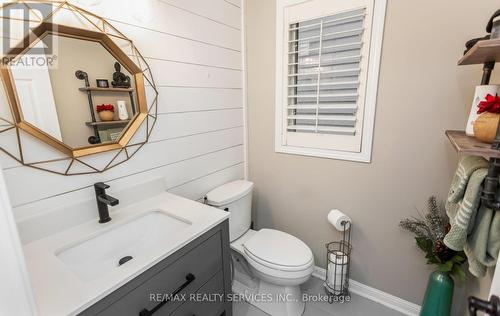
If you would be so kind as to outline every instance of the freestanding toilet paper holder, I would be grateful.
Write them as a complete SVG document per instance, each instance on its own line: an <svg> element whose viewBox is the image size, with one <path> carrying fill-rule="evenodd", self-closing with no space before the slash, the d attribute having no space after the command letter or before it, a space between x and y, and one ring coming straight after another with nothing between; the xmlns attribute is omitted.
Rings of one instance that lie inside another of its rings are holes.
<svg viewBox="0 0 500 316"><path fill-rule="evenodd" d="M352 249L351 240L352 223L349 221L344 221L340 224L343 226L342 236L342 240L328 243L326 244L327 252L327 261L326 278L324 284L326 292L329 297L329 302L331 303L339 301L344 301L346 297L350 296L349 291L350 259Z"/></svg>

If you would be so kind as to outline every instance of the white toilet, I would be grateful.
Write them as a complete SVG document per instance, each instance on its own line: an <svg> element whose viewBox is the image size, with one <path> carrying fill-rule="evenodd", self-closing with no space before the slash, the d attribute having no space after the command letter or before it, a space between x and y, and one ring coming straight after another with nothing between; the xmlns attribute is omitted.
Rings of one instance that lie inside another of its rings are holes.
<svg viewBox="0 0 500 316"><path fill-rule="evenodd" d="M251 205L253 182L238 180L223 185L209 192L206 196L207 203L230 212L229 224L231 248L242 256L247 262L258 281L256 294L250 302L265 312L273 316L301 316L305 307L299 286L311 277L314 267L314 260L312 252L308 246L299 239L282 231L271 229L251 230Z"/></svg>

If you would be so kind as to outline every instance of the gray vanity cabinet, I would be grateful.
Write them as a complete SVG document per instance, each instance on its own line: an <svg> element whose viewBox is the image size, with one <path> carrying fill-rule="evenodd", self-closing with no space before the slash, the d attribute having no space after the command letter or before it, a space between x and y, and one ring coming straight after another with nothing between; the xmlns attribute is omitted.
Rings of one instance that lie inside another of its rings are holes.
<svg viewBox="0 0 500 316"><path fill-rule="evenodd" d="M160 262L84 311L78 315L85 316L93 315L106 316L163 316L167 315L184 316L228 316L232 315L232 305L228 298L231 292L230 254L229 243L228 220L220 224ZM178 295L172 296L173 292Z"/></svg>

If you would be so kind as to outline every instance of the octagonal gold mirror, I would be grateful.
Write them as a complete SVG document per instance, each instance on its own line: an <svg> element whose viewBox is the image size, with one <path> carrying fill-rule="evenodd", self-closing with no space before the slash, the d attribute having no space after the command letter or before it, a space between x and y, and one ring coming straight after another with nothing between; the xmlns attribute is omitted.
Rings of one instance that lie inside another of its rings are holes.
<svg viewBox="0 0 500 316"><path fill-rule="evenodd" d="M131 41L102 18L64 1L21 1L2 6L2 18L20 24L21 40L4 54L1 63L0 74L4 89L0 105L0 149L19 163L32 167L66 175L102 172L131 158L148 140L156 120L157 92L148 64ZM24 11L23 19L13 17L10 12ZM30 26L26 34L26 22Z"/></svg>

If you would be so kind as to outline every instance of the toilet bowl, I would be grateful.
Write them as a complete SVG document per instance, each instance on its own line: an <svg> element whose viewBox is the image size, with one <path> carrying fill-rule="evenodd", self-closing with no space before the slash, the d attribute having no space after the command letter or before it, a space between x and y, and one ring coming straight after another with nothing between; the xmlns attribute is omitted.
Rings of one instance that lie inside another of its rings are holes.
<svg viewBox="0 0 500 316"><path fill-rule="evenodd" d="M238 180L221 186L208 193L206 197L207 203L230 212L229 227L230 233L231 249L243 257L257 280L257 291L246 299L252 304L269 314L275 316L301 316L305 307L300 289L300 285L308 280L313 273L314 265L314 260L312 252L308 246L299 239L287 233L272 229L262 229L257 231L250 229L251 198L253 185L250 181Z"/></svg>
<svg viewBox="0 0 500 316"><path fill-rule="evenodd" d="M249 230L242 236L231 243L231 249L237 252L245 258L254 276L258 278L256 299L249 302L272 316L295 316L302 315L305 307L300 289L300 285L308 280L312 274L314 267L314 262L312 253L308 247L296 237L280 231L271 229L262 229L258 231Z"/></svg>

